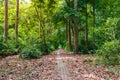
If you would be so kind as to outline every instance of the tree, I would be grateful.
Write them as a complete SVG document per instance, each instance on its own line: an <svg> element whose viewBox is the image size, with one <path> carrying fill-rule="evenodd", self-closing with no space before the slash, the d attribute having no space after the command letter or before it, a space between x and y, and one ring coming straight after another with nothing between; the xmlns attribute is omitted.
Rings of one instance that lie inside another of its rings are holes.
<svg viewBox="0 0 120 80"><path fill-rule="evenodd" d="M73 26L74 32L74 52L75 54L78 53L78 33L77 20L77 16L75 16L74 21L74 28ZM74 8L77 13L77 6L78 0L74 0Z"/></svg>
<svg viewBox="0 0 120 80"><path fill-rule="evenodd" d="M70 20L68 20L67 23L67 34L68 46L69 50L71 50L71 31Z"/></svg>
<svg viewBox="0 0 120 80"><path fill-rule="evenodd" d="M85 44L87 48L88 44L88 18L87 5L87 0L85 0L85 6L86 4L85 8L86 6L85 11L86 17L86 21L85 34Z"/></svg>
<svg viewBox="0 0 120 80"><path fill-rule="evenodd" d="M66 36L68 45L68 49L70 52L71 48L71 21L72 20L68 19L66 21ZM66 0L67 7L70 8L71 7L70 4L70 0Z"/></svg>
<svg viewBox="0 0 120 80"><path fill-rule="evenodd" d="M5 14L4 17L5 15L4 22L4 31L3 38L3 42L6 42L8 37L8 0L6 0L4 1L4 5L5 11L4 9Z"/></svg>
<svg viewBox="0 0 120 80"><path fill-rule="evenodd" d="M44 28L45 24L44 26L45 22L44 24L43 13L42 15L43 11L43 9L42 11L43 6L45 6L45 3L46 2L42 1L41 2L36 4L34 1L34 4L35 10L37 14L37 17L39 21L39 43L40 41L40 37L42 36L44 47L44 51L47 52L48 52L46 40L46 36ZM43 35L40 34L41 32L42 34ZM47 54L46 52L45 54ZM39 7L38 8L38 6L39 6Z"/></svg>
<svg viewBox="0 0 120 80"><path fill-rule="evenodd" d="M16 18L15 22L16 20L15 25L15 39L17 42L18 38L18 25L19 13L19 0L16 0Z"/></svg>
<svg viewBox="0 0 120 80"><path fill-rule="evenodd" d="M92 1L93 13L93 39L94 37L94 28L96 27L96 23L95 12L95 1L94 0ZM94 42L95 44L95 39Z"/></svg>

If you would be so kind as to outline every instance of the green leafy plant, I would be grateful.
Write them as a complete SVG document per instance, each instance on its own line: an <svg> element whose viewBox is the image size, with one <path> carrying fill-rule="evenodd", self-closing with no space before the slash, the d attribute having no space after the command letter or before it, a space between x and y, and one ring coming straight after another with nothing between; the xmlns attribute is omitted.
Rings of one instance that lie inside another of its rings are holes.
<svg viewBox="0 0 120 80"><path fill-rule="evenodd" d="M96 52L98 55L102 57L101 61L105 63L103 64L111 65L115 65L120 64L120 44L119 40L115 40L108 42L104 43L104 45L102 45L102 47L98 50Z"/></svg>
<svg viewBox="0 0 120 80"><path fill-rule="evenodd" d="M112 80L109 78L105 78L107 79L103 79L106 80Z"/></svg>
<svg viewBox="0 0 120 80"><path fill-rule="evenodd" d="M27 59L32 59L39 58L42 54L40 50L35 46L30 45L26 45L26 47L22 48L20 55L20 58Z"/></svg>
<svg viewBox="0 0 120 80"><path fill-rule="evenodd" d="M5 56L11 55L18 54L19 50L19 44L17 43L13 40L9 40L5 43L0 43L1 44L0 48L1 52L0 50L0 55Z"/></svg>
<svg viewBox="0 0 120 80"><path fill-rule="evenodd" d="M3 71L0 71L0 77L3 77L5 75Z"/></svg>
<svg viewBox="0 0 120 80"><path fill-rule="evenodd" d="M82 62L88 62L89 63L93 62L93 60L90 56L89 58L87 58Z"/></svg>

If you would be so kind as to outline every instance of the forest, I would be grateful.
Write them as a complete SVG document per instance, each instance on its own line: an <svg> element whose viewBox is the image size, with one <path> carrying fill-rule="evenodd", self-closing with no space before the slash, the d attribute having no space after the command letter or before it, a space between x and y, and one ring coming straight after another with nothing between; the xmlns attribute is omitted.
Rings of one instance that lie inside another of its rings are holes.
<svg viewBox="0 0 120 80"><path fill-rule="evenodd" d="M0 80L120 80L120 0L0 0Z"/></svg>

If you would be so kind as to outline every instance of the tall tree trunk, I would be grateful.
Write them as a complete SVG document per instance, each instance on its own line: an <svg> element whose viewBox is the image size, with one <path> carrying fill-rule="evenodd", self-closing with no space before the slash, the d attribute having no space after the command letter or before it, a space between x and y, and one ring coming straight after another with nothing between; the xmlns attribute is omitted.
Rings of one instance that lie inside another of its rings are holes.
<svg viewBox="0 0 120 80"><path fill-rule="evenodd" d="M77 54L78 52L78 32L77 21L77 17L75 15L74 22L74 28L73 26L74 30L74 53ZM74 8L76 11L77 13L77 6L78 0L74 0Z"/></svg>
<svg viewBox="0 0 120 80"><path fill-rule="evenodd" d="M7 40L8 36L8 0L4 0L4 2L5 8L4 6L5 10L5 14L4 23L4 29L3 40L4 44Z"/></svg>
<svg viewBox="0 0 120 80"><path fill-rule="evenodd" d="M96 24L95 15L95 1L93 1L93 26L94 28Z"/></svg>
<svg viewBox="0 0 120 80"><path fill-rule="evenodd" d="M95 12L95 1L93 0L93 40L95 44L94 35L94 29L96 25Z"/></svg>
<svg viewBox="0 0 120 80"><path fill-rule="evenodd" d="M85 12L86 16L86 21L85 34L85 44L87 48L88 45L88 19L87 6L87 0L85 0L86 6Z"/></svg>
<svg viewBox="0 0 120 80"><path fill-rule="evenodd" d="M68 47L68 50L71 51L71 30L70 23L70 19L69 19L67 20L66 21L66 35ZM65 0L68 7L70 7L70 0Z"/></svg>
<svg viewBox="0 0 120 80"><path fill-rule="evenodd" d="M18 21L19 17L18 19L19 15L19 0L16 0L16 17L15 30L15 39L17 42L18 38Z"/></svg>
<svg viewBox="0 0 120 80"><path fill-rule="evenodd" d="M68 31L67 33L68 29L67 31L68 27L68 22L69 21L65 20L66 26L66 41L68 41Z"/></svg>
<svg viewBox="0 0 120 80"><path fill-rule="evenodd" d="M71 32L70 28L71 30L70 24L70 20L68 20L67 23L67 40L69 52L71 49Z"/></svg>

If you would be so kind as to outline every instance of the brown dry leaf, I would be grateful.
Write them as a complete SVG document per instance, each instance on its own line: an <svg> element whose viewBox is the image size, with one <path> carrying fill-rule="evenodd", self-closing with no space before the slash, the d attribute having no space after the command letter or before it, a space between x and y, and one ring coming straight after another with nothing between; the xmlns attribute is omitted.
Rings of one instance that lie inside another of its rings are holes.
<svg viewBox="0 0 120 80"><path fill-rule="evenodd" d="M0 80L7 80L8 78L12 80L20 79L23 80L61 80L61 77L58 75L57 68L56 55L58 51L59 50L55 51L54 50L54 54L43 56L41 58L32 60L25 60L19 59L18 55L16 56L10 56L4 59L0 59L0 71L2 71L2 73L0 73L0 75L4 75L2 76L0 76ZM90 64L83 61L87 58L94 57L96 56L94 55L74 55L68 54L63 50L61 48L60 52L61 58L62 56L63 63L65 63L67 68L68 68L70 75L68 76L72 79L70 80L101 80L107 78L111 78L113 80L120 80L120 75L118 74L114 74L114 72L112 71L108 71L106 66L101 66L94 64ZM120 71L120 66L114 66L116 67L111 67L115 70ZM6 65L6 61L7 63L9 65Z"/></svg>

